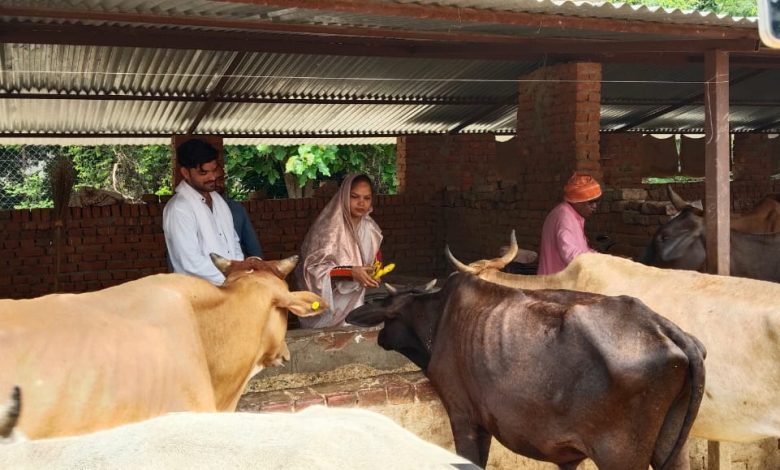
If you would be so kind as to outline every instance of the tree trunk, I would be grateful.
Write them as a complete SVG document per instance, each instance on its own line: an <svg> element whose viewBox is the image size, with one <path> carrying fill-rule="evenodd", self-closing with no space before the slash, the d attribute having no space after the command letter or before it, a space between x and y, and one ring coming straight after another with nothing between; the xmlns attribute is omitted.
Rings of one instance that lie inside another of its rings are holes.
<svg viewBox="0 0 780 470"><path fill-rule="evenodd" d="M313 181L311 180L307 181L303 188L299 187L296 175L287 173L284 173L283 175L289 199L295 199L307 197L311 197L314 191L313 186Z"/></svg>

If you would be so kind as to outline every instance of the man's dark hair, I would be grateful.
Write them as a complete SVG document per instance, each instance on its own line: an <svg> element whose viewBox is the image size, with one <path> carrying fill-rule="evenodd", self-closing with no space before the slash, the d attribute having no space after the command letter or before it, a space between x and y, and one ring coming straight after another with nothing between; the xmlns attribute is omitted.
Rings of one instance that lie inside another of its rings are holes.
<svg viewBox="0 0 780 470"><path fill-rule="evenodd" d="M210 144L202 140L196 139L189 139L178 146L176 150L177 161L180 166L191 169L195 168L199 168L204 164L217 159L218 153L216 149Z"/></svg>

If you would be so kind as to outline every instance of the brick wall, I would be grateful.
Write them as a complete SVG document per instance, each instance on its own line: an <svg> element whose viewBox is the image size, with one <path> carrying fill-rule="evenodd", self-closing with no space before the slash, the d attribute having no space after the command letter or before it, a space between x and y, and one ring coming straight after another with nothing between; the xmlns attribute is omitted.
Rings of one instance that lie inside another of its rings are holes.
<svg viewBox="0 0 780 470"><path fill-rule="evenodd" d="M473 190L488 191L493 189L498 179L496 168L496 138L490 134L466 134L464 135L422 136L407 136L398 138L397 155L397 169L399 176L399 193L429 196L446 189L466 191Z"/></svg>
<svg viewBox="0 0 780 470"><path fill-rule="evenodd" d="M162 210L165 203L152 202L145 204L130 204L85 208L71 208L70 217L64 229L60 286L61 292L81 292L95 290L152 274L166 272L165 245L162 229ZM51 293L53 288L54 262L54 231L50 209L0 211L0 298L28 298ZM412 275L432 275L435 258L440 258L441 245L434 242L438 237L437 208L424 198L403 195L377 197L374 215L385 235L382 251L386 261L396 262L399 272ZM310 226L328 199L319 198L253 201L245 202L268 259L277 259L295 254Z"/></svg>
<svg viewBox="0 0 780 470"><path fill-rule="evenodd" d="M634 187L641 186L643 165L639 161L642 154L642 134L634 133L623 133L621 134L605 134L601 136L600 145L600 155L604 182L608 185L615 187Z"/></svg>
<svg viewBox="0 0 780 470"><path fill-rule="evenodd" d="M742 203L733 208L740 211L749 209L764 196L771 191L772 183L768 176L773 173L773 158L780 149L776 144L777 139L769 139L768 134L738 134L734 136L733 149L733 186L740 182L740 196L737 200Z"/></svg>

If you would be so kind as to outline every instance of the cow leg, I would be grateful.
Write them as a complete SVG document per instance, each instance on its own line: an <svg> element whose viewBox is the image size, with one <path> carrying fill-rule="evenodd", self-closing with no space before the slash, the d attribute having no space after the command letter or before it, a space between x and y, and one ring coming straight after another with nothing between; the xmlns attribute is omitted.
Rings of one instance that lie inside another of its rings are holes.
<svg viewBox="0 0 780 470"><path fill-rule="evenodd" d="M477 427L477 444L480 457L480 461L478 463L482 468L486 468L490 450L492 439L492 435L487 431L481 427Z"/></svg>
<svg viewBox="0 0 780 470"><path fill-rule="evenodd" d="M472 424L467 417L460 417L450 416L451 427L455 444L457 454L473 462L483 468L485 467L487 463L492 436L486 431L480 427Z"/></svg>
<svg viewBox="0 0 780 470"><path fill-rule="evenodd" d="M687 439L680 451L674 459L670 461L665 470L690 470L689 446L689 442Z"/></svg>

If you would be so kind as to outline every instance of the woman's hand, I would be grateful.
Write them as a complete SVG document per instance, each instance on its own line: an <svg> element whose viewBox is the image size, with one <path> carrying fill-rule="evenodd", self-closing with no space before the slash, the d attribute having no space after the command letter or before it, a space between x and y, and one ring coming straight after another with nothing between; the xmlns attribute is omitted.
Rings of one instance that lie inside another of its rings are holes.
<svg viewBox="0 0 780 470"><path fill-rule="evenodd" d="M372 278L373 269L372 267L358 266L352 266L352 279L367 288L370 287L379 287L379 282Z"/></svg>

